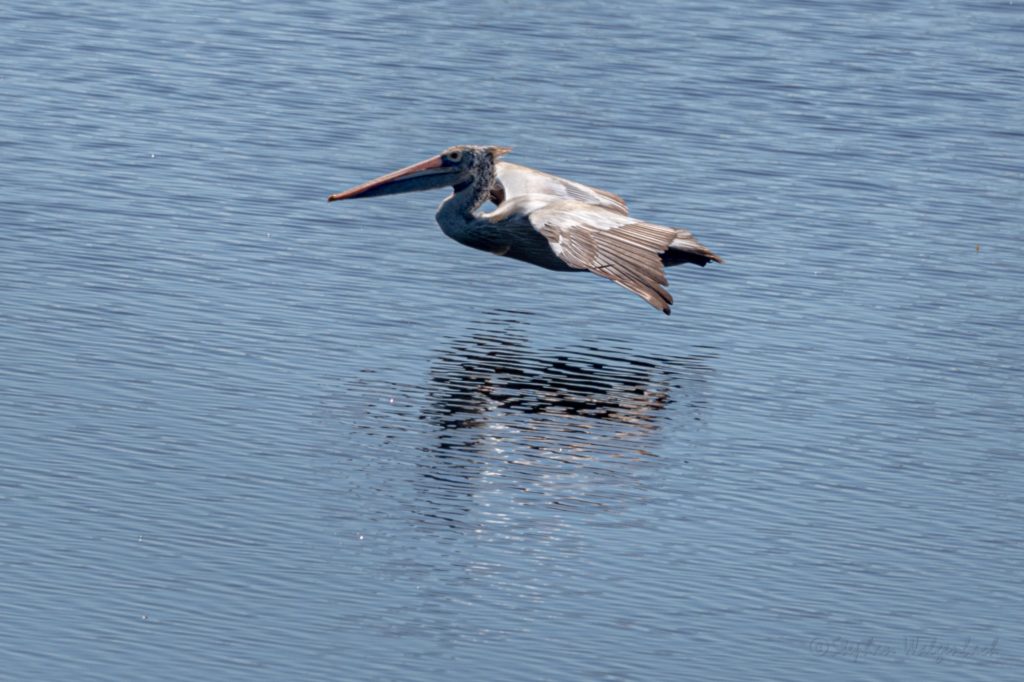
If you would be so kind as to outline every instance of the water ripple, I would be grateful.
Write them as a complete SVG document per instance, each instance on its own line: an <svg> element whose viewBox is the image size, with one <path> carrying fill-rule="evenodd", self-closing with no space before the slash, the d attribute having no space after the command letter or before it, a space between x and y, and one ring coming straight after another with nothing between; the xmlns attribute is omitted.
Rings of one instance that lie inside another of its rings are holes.
<svg viewBox="0 0 1024 682"><path fill-rule="evenodd" d="M349 457L347 467L379 466L379 453L415 464L414 495L409 499L410 511L424 522L457 526L489 496L506 495L510 508L545 506L567 511L590 513L636 501L645 486L636 487L638 479L652 476L662 457L686 457L677 444L687 440L686 432L699 433L707 393L713 377L713 353L655 361L623 349L591 346L546 348L531 341L529 326L523 322L492 321L457 338L444 338L422 385L381 380L373 370L364 371L350 387L337 411L358 415L362 451L375 453L372 461ZM670 431L674 449L665 452L665 431ZM482 521L468 524L479 529Z"/></svg>

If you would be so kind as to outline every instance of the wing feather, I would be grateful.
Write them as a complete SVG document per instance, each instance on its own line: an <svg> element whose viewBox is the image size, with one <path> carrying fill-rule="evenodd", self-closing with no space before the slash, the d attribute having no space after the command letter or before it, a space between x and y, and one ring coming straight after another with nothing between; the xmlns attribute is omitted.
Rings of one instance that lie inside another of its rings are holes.
<svg viewBox="0 0 1024 682"><path fill-rule="evenodd" d="M655 308L669 315L673 299L665 287L668 283L660 255L668 250L678 233L675 229L633 220L626 215L603 207L571 200L557 201L529 214L530 224L547 239L556 255L574 268L585 269L607 278L642 297Z"/></svg>
<svg viewBox="0 0 1024 682"><path fill-rule="evenodd" d="M622 198L610 192L523 166L499 160L495 168L496 182L492 192L492 199L499 204L510 199L526 195L545 195L557 200L570 200L601 207L624 215L628 215L628 207Z"/></svg>

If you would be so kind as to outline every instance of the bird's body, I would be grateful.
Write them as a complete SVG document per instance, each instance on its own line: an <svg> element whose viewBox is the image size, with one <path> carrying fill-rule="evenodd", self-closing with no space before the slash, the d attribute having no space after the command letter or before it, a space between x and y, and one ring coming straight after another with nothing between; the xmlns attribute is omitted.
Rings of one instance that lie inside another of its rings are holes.
<svg viewBox="0 0 1024 682"><path fill-rule="evenodd" d="M445 234L461 244L557 271L588 270L605 277L638 294L656 308L669 315L673 299L666 289L665 267L689 262L702 266L711 261L722 262L720 258L697 241L689 231L639 221L629 216L625 202L614 194L499 159L509 149L503 147L454 146L437 156L330 197L328 201L453 186L453 194L443 201L435 217ZM497 206L490 212L480 210L489 200Z"/></svg>

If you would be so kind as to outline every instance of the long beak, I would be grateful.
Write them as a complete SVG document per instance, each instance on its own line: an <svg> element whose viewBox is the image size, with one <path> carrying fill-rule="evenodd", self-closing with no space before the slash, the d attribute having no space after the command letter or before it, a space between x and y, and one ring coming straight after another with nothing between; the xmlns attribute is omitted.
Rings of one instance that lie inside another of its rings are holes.
<svg viewBox="0 0 1024 682"><path fill-rule="evenodd" d="M459 170L443 166L442 156L438 155L367 182L342 192L330 195L327 200L332 201L356 198L380 196L439 188L456 184L459 174Z"/></svg>

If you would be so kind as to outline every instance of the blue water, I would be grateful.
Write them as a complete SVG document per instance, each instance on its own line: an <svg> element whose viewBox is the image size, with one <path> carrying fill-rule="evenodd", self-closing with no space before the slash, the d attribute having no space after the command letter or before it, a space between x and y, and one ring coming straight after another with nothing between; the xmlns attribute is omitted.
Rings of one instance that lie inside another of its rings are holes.
<svg viewBox="0 0 1024 682"><path fill-rule="evenodd" d="M1015 2L519 3L102 3L13 2L0 10L0 680L654 680L1016 680L1024 660L1024 546L1021 541L1024 422L1022 228L1024 212L1024 10ZM588 273L553 273L465 248L443 237L432 219L440 191L328 205L325 196L460 143L514 145L510 159L622 194L638 217L691 229L727 263L670 270L676 312L668 319L628 292Z"/></svg>

